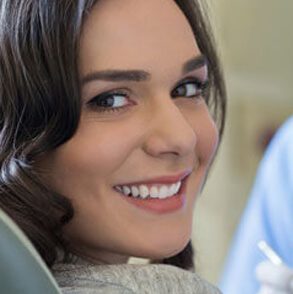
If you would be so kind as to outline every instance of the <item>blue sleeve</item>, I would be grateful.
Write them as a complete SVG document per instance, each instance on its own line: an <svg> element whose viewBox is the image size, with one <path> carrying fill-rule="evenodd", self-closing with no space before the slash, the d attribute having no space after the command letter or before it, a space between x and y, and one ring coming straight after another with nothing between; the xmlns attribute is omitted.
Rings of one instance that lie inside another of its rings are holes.
<svg viewBox="0 0 293 294"><path fill-rule="evenodd" d="M271 143L260 165L252 192L248 203L240 222L220 283L220 287L224 294L256 294L260 286L255 278L255 269L258 263L266 259L258 248L257 243L261 240L265 240L281 257L288 266L293 267L293 116L277 133Z"/></svg>

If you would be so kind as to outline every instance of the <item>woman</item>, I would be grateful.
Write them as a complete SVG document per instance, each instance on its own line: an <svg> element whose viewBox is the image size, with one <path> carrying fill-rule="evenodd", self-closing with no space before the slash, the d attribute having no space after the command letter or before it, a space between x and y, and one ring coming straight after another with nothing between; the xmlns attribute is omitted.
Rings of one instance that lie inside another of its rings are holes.
<svg viewBox="0 0 293 294"><path fill-rule="evenodd" d="M25 1L1 1L0 50L0 93L1 207L13 218L29 237L55 275L61 286L70 293L91 293L105 285L108 292L127 293L156 293L156 287L174 290L180 284L179 293L207 293L207 289L195 292L195 283L204 289L210 288L194 274L180 269L193 269L190 238L194 201L202 187L222 134L225 110L225 90L210 31L203 17L202 7L195 1L148 0L76 1L69 0ZM161 265L133 266L125 264L130 256L150 258L155 263L166 263L174 266ZM167 284L167 276L177 279Z"/></svg>

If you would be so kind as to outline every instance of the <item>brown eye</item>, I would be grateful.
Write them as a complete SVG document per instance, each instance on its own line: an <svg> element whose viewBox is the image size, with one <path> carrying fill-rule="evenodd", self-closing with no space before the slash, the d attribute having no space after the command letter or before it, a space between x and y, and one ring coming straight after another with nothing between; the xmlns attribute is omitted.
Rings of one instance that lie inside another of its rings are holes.
<svg viewBox="0 0 293 294"><path fill-rule="evenodd" d="M192 81L187 81L178 86L171 92L171 96L174 97L188 97L186 98L196 97L202 95L204 90L207 86L207 82L203 82L196 80L190 80Z"/></svg>
<svg viewBox="0 0 293 294"><path fill-rule="evenodd" d="M96 111L117 111L130 105L131 104L130 102L127 94L122 92L106 92L108 93L103 93L96 96L90 100L87 104Z"/></svg>

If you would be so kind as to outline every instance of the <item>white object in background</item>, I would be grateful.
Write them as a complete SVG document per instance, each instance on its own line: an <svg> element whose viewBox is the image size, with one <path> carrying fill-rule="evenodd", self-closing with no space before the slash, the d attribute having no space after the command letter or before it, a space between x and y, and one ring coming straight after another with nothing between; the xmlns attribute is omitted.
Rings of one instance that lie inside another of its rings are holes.
<svg viewBox="0 0 293 294"><path fill-rule="evenodd" d="M263 252L268 259L275 265L280 265L284 262L282 260L276 252L263 240L258 243L258 245L259 249Z"/></svg>
<svg viewBox="0 0 293 294"><path fill-rule="evenodd" d="M260 289L258 294L293 294L293 270L286 266L282 260L278 255L265 241L258 242L258 246L267 257L268 257L269 261L265 261L260 263L256 268L256 276L260 284Z"/></svg>

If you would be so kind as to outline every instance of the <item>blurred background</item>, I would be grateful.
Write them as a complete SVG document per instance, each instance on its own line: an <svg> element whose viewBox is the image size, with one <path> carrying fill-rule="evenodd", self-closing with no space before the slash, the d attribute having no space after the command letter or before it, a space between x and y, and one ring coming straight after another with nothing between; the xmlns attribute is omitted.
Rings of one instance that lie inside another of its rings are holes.
<svg viewBox="0 0 293 294"><path fill-rule="evenodd" d="M285 119L293 113L293 35L292 30L293 0L288 0L209 0L209 5L212 23L214 28L227 82L228 94L228 108L226 128L222 144L217 158L209 176L208 184L197 203L195 210L193 236L193 243L197 252L196 257L197 271L205 278L211 282L217 283L221 273L229 246L250 192L258 164L265 148L276 128L280 126Z"/></svg>

